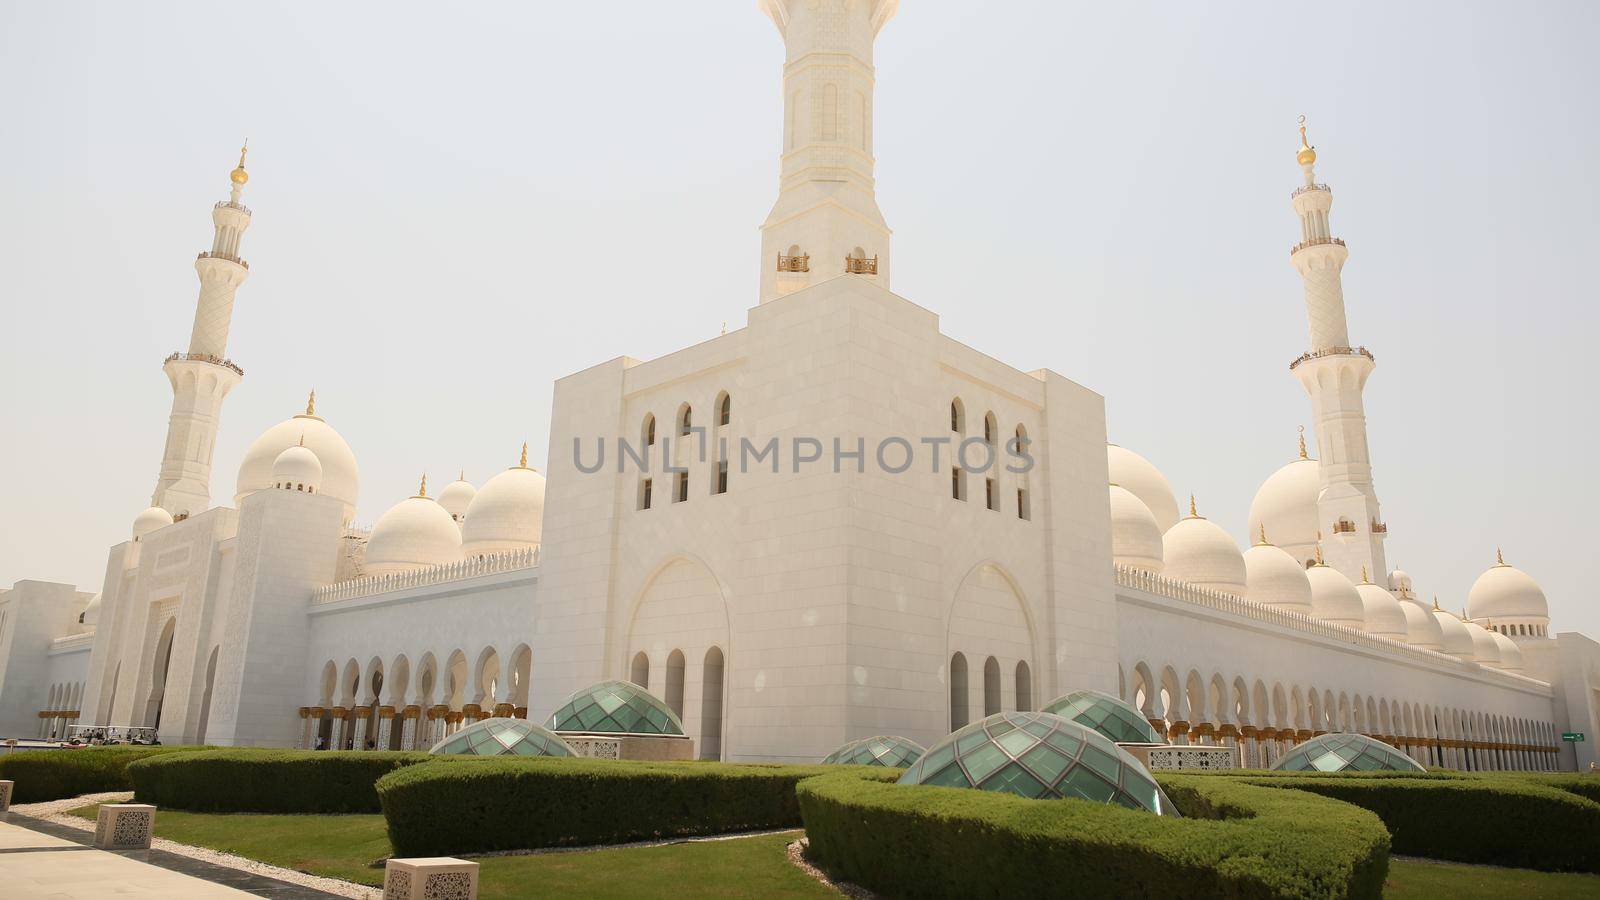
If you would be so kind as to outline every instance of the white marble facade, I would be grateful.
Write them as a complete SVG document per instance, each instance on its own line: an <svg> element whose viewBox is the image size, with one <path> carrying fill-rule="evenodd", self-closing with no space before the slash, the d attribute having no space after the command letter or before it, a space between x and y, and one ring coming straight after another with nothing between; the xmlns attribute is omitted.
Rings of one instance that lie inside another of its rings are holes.
<svg viewBox="0 0 1600 900"><path fill-rule="evenodd" d="M786 45L780 197L763 228L762 284L742 328L651 361L617 358L557 380L545 474L507 450L508 469L479 486L461 482L396 500L369 532L352 526L360 489L356 455L314 406L265 430L241 462L233 506L211 506L206 488L222 400L244 375L224 357L234 291L244 282L244 161L213 216L218 238L197 266L202 285L190 350L165 361L174 389L173 423L151 508L138 515L130 540L111 548L100 595L32 581L0 593L0 733L30 738L77 723L158 727L162 741L247 746L425 747L482 715L548 716L571 691L610 677L641 682L679 712L699 757L813 762L849 739L889 732L927 743L992 711L1038 708L1071 688L1103 689L1134 701L1175 743L1226 744L1260 765L1310 734L1347 729L1376 735L1426 762L1463 768L1576 768L1591 763L1600 702L1600 643L1551 629L1544 594L1525 573L1497 562L1478 583L1464 618L1422 604L1405 572L1388 571L1361 396L1373 356L1351 344L1339 274L1348 254L1330 231L1331 190L1316 182L1308 143L1297 158L1305 180L1291 199L1303 236L1291 260L1306 280L1310 347L1294 370L1313 407L1311 448L1266 481L1251 507L1249 549L1176 499L1153 464L1107 441L1104 397L1049 370L1020 371L942 334L937 315L888 290L890 235L872 191L872 41L897 10L896 0L763 0ZM1588 732L1591 743L1563 744L1563 731Z"/></svg>

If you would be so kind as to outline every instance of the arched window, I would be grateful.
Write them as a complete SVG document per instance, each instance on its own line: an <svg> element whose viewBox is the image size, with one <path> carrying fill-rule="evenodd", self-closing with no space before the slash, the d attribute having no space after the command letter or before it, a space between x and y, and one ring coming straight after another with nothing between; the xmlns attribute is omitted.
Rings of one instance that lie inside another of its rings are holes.
<svg viewBox="0 0 1600 900"><path fill-rule="evenodd" d="M713 646L707 650L703 662L702 679L701 728L699 754L701 759L721 760L722 715L724 688L724 655L719 647Z"/></svg>
<svg viewBox="0 0 1600 900"><path fill-rule="evenodd" d="M950 728L952 732L958 730L968 724L969 719L968 702L968 678L966 659L959 651L953 654L950 663Z"/></svg>
<svg viewBox="0 0 1600 900"><path fill-rule="evenodd" d="M984 715L988 716L1001 712L1001 699L1002 691L1000 669L997 659L991 656L986 660L984 670Z"/></svg>
<svg viewBox="0 0 1600 900"><path fill-rule="evenodd" d="M646 414L641 429L641 439L644 446L654 446L656 439L656 421L653 414Z"/></svg>
<svg viewBox="0 0 1600 900"><path fill-rule="evenodd" d="M665 674L665 699L667 704L681 719L684 713L685 656L681 650L674 649L668 657Z"/></svg>
<svg viewBox="0 0 1600 900"><path fill-rule="evenodd" d="M997 422L993 413L988 411L984 418L984 428L983 435L984 441L992 446L996 445L997 439Z"/></svg>
<svg viewBox="0 0 1600 900"><path fill-rule="evenodd" d="M731 418L731 397L724 391L719 397L716 407L716 424L719 426L726 426L730 424Z"/></svg>
<svg viewBox="0 0 1600 900"><path fill-rule="evenodd" d="M964 419L964 407L960 399L956 398L951 401L950 408L950 426L952 431L959 434L964 433L965 424Z"/></svg>
<svg viewBox="0 0 1600 900"><path fill-rule="evenodd" d="M649 685L649 672L650 666L649 657L642 651L638 651L632 659L630 679L636 685L648 689Z"/></svg>
<svg viewBox="0 0 1600 900"><path fill-rule="evenodd" d="M688 404L684 404L681 408L678 417L678 434L681 436L686 436L690 434L692 426L692 412L691 408Z"/></svg>
<svg viewBox="0 0 1600 900"><path fill-rule="evenodd" d="M1026 661L1019 661L1016 667L1015 676L1016 710L1021 711L1031 711L1033 706L1032 699L1031 671Z"/></svg>

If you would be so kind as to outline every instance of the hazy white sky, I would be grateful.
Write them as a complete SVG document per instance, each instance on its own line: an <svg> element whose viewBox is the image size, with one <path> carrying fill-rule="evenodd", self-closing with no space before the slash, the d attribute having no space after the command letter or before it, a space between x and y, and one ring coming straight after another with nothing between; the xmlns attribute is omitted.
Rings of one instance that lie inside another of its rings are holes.
<svg viewBox="0 0 1600 900"><path fill-rule="evenodd" d="M410 493L423 469L440 485L462 467L477 484L512 462L523 439L544 456L553 379L620 354L649 359L740 325L757 298L759 225L775 197L781 118L781 40L752 0L411 4L31 3L0 1L0 292L6 330L0 468L10 479L0 544L0 580L64 579L98 591L108 546L124 538L155 483L171 395L159 362L187 344L197 284L190 260L210 243L209 206L225 196L241 137L250 136L251 277L238 296L229 353L248 373L227 403L215 458L214 501L230 504L238 461L256 434L298 410L314 385L322 414L351 442L362 467L361 523ZM1366 396L1377 487L1390 528L1389 559L1411 571L1420 592L1456 609L1498 545L1547 589L1557 630L1600 631L1591 562L1598 489L1593 476L1597 223L1596 3L1160 4L909 0L878 40L877 144L880 205L895 230L895 291L939 314L944 332L1026 371L1047 366L1106 395L1112 439L1146 455L1240 540L1256 486L1291 456L1309 405L1286 366L1307 344L1301 289L1286 252L1300 236L1287 196L1297 184L1295 116L1306 113L1351 257L1344 274L1352 337L1378 356Z"/></svg>

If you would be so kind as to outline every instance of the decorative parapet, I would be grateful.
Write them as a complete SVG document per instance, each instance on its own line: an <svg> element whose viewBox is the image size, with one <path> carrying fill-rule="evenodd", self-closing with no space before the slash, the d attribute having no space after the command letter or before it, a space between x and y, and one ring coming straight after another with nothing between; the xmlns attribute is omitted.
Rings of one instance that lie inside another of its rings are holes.
<svg viewBox="0 0 1600 900"><path fill-rule="evenodd" d="M1312 246L1325 245L1334 245L1342 247L1346 246L1344 239L1333 237L1314 237L1301 242L1292 247L1291 251L1291 255Z"/></svg>
<svg viewBox="0 0 1600 900"><path fill-rule="evenodd" d="M1503 679L1519 687L1537 686L1549 688L1545 682L1468 662L1457 657L1368 633L1352 627L1335 624L1306 614L1254 602L1226 593L1196 586L1125 566L1115 566L1115 580L1117 585L1271 624L1308 634L1460 671L1473 671Z"/></svg>
<svg viewBox="0 0 1600 900"><path fill-rule="evenodd" d="M204 259L218 259L228 261L236 264L246 269L250 268L248 262L237 256L214 251L202 251L197 256L197 260Z"/></svg>
<svg viewBox="0 0 1600 900"><path fill-rule="evenodd" d="M1294 190L1291 195L1291 199L1308 192L1317 192L1330 193L1330 188L1324 184L1308 184L1300 187Z"/></svg>
<svg viewBox="0 0 1600 900"><path fill-rule="evenodd" d="M1311 360L1331 356L1361 356L1371 361L1375 361L1373 354L1364 347L1327 347L1319 350L1308 352L1295 359L1288 367L1292 371L1300 365Z"/></svg>
<svg viewBox="0 0 1600 900"><path fill-rule="evenodd" d="M845 271L850 274L867 275L878 275L878 256L874 255L870 259L847 256L845 260Z"/></svg>
<svg viewBox="0 0 1600 900"><path fill-rule="evenodd" d="M777 257L777 271L781 273L802 273L809 272L809 255L790 256L779 253Z"/></svg>
<svg viewBox="0 0 1600 900"><path fill-rule="evenodd" d="M313 592L311 601L314 606L372 596L399 590L435 585L521 569L532 568L539 566L539 548L533 547L486 555L457 562L403 572L357 578L320 587Z"/></svg>
<svg viewBox="0 0 1600 900"><path fill-rule="evenodd" d="M164 363L180 360L205 362L214 365L229 369L242 377L244 374L242 368L229 359L221 358L210 354L174 352L165 359Z"/></svg>

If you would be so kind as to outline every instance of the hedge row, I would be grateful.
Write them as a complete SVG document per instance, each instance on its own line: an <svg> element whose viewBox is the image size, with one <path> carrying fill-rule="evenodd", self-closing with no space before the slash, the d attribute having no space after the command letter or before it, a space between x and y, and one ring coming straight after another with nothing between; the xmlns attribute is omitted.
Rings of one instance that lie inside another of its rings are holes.
<svg viewBox="0 0 1600 900"><path fill-rule="evenodd" d="M700 762L635 762L569 758L456 758L407 767L386 775L376 784L396 857L441 855L605 843L794 826L802 822L794 786L804 778L842 770L839 766L746 765ZM901 773L894 769L849 767L860 778L894 779Z"/></svg>
<svg viewBox="0 0 1600 900"><path fill-rule="evenodd" d="M809 843L809 856L830 874L887 896L1001 896L1380 898L1388 867L1389 837L1380 820L1369 812L1312 795L1199 776L1160 776L1158 780L1185 817L1181 818L1074 800L1035 801L1002 793L952 788L883 784L840 772L801 782L797 791Z"/></svg>
<svg viewBox="0 0 1600 900"><path fill-rule="evenodd" d="M89 793L132 790L128 769L130 763L147 758L177 753L186 756L192 752L210 749L205 747L116 745L88 747L68 750L45 750L11 751L0 755L0 780L14 780L13 803L31 803L67 798Z"/></svg>
<svg viewBox="0 0 1600 900"><path fill-rule="evenodd" d="M1242 778L1241 783L1310 792L1374 812L1390 831L1396 853L1439 859L1556 871L1600 872L1600 804L1561 786L1522 777L1490 774L1460 777L1368 778L1346 773L1344 777Z"/></svg>
<svg viewBox="0 0 1600 900"><path fill-rule="evenodd" d="M384 774L434 758L425 753L382 751L311 751L255 749L225 749L141 760L128 767L136 800L158 806L208 812L314 813L372 813L381 810L375 784Z"/></svg>

